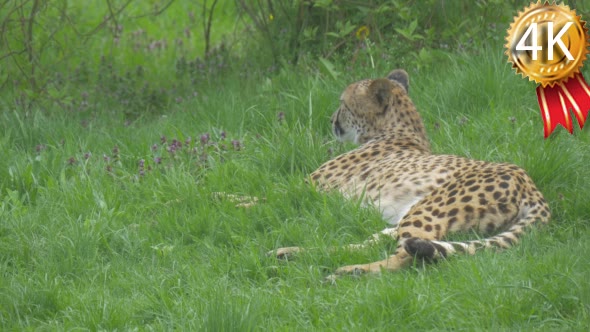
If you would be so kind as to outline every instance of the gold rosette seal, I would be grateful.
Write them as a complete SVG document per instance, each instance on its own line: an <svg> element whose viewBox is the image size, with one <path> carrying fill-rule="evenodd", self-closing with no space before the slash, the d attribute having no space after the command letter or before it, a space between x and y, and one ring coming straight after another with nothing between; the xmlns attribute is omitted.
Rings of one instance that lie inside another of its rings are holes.
<svg viewBox="0 0 590 332"><path fill-rule="evenodd" d="M590 88L579 71L587 57L589 42L588 30L585 26L585 22L569 6L544 3L539 2L529 5L516 16L508 31L506 47L506 54L516 72L539 84L537 88L537 95L542 117L544 122L544 137L547 138L559 123L573 134L572 118L569 112L571 108L582 129L590 110Z"/></svg>

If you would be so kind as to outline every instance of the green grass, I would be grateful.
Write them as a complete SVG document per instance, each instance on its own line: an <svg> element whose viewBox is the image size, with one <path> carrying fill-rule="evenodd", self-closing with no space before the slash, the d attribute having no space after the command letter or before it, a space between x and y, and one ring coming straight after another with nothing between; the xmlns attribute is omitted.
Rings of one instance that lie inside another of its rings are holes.
<svg viewBox="0 0 590 332"><path fill-rule="evenodd" d="M362 241L385 226L376 210L343 200L338 194L321 194L303 183L304 176L336 154L351 148L336 143L330 135L328 120L345 85L357 79L386 75L390 64L377 58L376 69L336 67L339 77L288 68L261 81L229 79L194 98L171 106L159 117L142 117L128 124L118 111L64 113L5 108L0 117L0 329L7 330L264 330L585 330L590 323L589 245L590 181L586 175L590 157L588 128L570 135L562 128L545 141L533 85L513 74L500 49L484 49L478 57L452 54L440 58L437 66L409 70L412 79L410 92L422 114L437 153L452 153L480 159L513 162L527 169L548 200L553 212L552 224L529 234L519 246L501 253L485 252L472 257L457 257L441 263L378 276L341 279L335 286L322 283L322 278L341 265L367 262L385 257L392 244L384 244L359 252L328 252L328 247ZM266 197L268 201L250 209L235 209L232 203L212 199L215 190ZM319 248L287 263L264 256L269 249L294 245ZM165 150L175 138L184 144L173 156ZM211 135L207 147L200 142L203 133ZM139 160L144 159L144 175L140 175ZM285 120L277 121L281 111Z"/></svg>

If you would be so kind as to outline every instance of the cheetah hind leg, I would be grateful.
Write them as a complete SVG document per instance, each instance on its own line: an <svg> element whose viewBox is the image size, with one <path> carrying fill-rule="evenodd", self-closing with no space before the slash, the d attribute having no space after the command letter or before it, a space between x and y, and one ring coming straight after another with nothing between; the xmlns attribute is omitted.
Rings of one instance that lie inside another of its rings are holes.
<svg viewBox="0 0 590 332"><path fill-rule="evenodd" d="M437 260L460 253L474 255L478 250L494 248L499 249L506 249L516 245L528 228L538 224L548 224L550 217L550 213L546 201L541 197L534 207L526 206L524 212L516 222L505 231L493 236L484 239L461 242L448 241L415 237L400 239L394 254L383 260L370 263L345 266L338 268L335 273L327 277L325 281L335 282L338 277L345 275L358 276L362 274L379 274L382 270L389 271L397 271L411 264L416 258L427 262Z"/></svg>
<svg viewBox="0 0 590 332"><path fill-rule="evenodd" d="M445 258L447 254L455 253L454 247L459 246L462 252L475 255L476 247L484 247L483 243L479 246L475 245L477 241L471 241L467 243L438 241L414 237L412 238L399 240L398 245L394 253L385 259L365 264L360 264L344 266L337 269L333 274L326 277L324 281L334 283L338 278L345 275L352 276L359 276L365 274L378 274L384 271L397 271L409 266L417 261L430 262Z"/></svg>
<svg viewBox="0 0 590 332"><path fill-rule="evenodd" d="M358 277L365 274L379 274L382 270L393 271L402 269L410 265L414 260L414 256L408 252L403 244L398 244L394 254L383 260L373 262L366 264L358 264L339 267L333 274L327 276L324 280L325 282L334 284L339 277L344 276L351 276Z"/></svg>

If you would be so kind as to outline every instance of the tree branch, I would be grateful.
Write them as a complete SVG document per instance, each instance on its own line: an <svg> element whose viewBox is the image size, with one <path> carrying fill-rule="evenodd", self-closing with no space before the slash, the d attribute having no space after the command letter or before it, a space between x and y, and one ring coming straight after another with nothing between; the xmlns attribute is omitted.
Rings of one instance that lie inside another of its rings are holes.
<svg viewBox="0 0 590 332"><path fill-rule="evenodd" d="M209 54L210 48L210 35L211 29L214 10L218 1L219 0L214 0L210 9L208 18L206 22L205 35L205 55ZM206 4L206 0L204 3Z"/></svg>

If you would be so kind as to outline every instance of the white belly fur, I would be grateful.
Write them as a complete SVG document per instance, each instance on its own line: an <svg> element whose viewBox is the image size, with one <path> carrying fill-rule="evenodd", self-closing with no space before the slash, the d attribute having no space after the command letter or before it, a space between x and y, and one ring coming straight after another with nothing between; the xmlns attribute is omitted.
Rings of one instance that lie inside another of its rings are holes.
<svg viewBox="0 0 590 332"><path fill-rule="evenodd" d="M412 207L424 197L422 196L413 196L403 199L399 199L395 200L387 199L390 197L381 197L379 201L373 203L381 212L384 220L389 224L393 226L396 226Z"/></svg>

